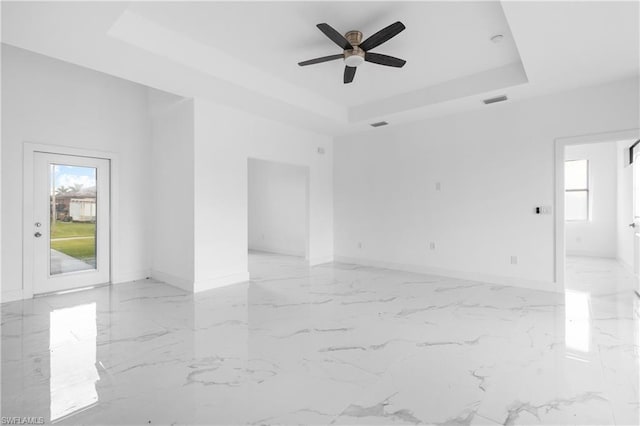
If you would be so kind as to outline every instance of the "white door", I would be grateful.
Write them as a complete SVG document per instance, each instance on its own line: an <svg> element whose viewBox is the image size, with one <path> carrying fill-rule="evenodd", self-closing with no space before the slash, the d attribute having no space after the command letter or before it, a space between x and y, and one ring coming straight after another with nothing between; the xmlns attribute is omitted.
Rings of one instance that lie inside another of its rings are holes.
<svg viewBox="0 0 640 426"><path fill-rule="evenodd" d="M636 276L640 275L640 154L634 155L634 160L632 164L633 186L633 199L632 203L633 207L633 221L630 225L634 230L634 272Z"/></svg>
<svg viewBox="0 0 640 426"><path fill-rule="evenodd" d="M34 250L33 255L33 288L35 294L72 289L110 282L110 160L94 158L35 152L34 156L33 229Z"/></svg>

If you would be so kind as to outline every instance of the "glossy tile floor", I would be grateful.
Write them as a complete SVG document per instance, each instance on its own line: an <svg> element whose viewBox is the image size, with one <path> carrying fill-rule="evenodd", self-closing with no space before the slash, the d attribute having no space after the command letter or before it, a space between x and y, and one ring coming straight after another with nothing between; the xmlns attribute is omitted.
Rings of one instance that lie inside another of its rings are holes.
<svg viewBox="0 0 640 426"><path fill-rule="evenodd" d="M569 259L570 288L563 295L424 275L338 264L308 268L298 259L275 255L251 254L252 282L190 296L175 288L150 280L2 305L2 416L44 416L45 420L72 423L131 424L149 423L262 424L639 424L639 302L632 289L635 282L611 260Z"/></svg>

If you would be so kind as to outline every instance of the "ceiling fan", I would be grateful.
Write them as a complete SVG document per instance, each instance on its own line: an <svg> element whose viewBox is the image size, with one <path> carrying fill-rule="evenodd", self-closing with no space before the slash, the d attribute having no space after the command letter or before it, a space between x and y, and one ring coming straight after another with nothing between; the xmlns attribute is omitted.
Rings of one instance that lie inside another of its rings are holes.
<svg viewBox="0 0 640 426"><path fill-rule="evenodd" d="M354 78L357 67L365 61L381 65L400 68L404 66L407 61L391 56L370 52L370 50L384 43L404 30L405 26L399 21L386 27L362 41L363 34L359 31L349 31L343 36L328 24L324 23L318 24L317 27L331 40L344 50L343 53L312 59L298 63L299 66L305 66L340 59L344 59L345 64L344 79L345 84L352 82Z"/></svg>

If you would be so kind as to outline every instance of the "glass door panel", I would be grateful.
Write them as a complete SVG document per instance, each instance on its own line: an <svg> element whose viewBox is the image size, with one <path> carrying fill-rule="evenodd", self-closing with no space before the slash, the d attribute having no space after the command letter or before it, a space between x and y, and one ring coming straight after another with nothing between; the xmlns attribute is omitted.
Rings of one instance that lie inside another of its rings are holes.
<svg viewBox="0 0 640 426"><path fill-rule="evenodd" d="M96 236L97 216L97 169L93 167L85 167L60 164L50 164L50 179L51 183L50 200L50 264L49 273L52 275L96 269Z"/></svg>

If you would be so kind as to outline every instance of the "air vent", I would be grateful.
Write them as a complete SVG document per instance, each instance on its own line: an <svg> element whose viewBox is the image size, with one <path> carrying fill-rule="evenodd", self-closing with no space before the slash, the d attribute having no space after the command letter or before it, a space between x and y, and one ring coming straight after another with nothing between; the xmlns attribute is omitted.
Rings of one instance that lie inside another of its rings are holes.
<svg viewBox="0 0 640 426"><path fill-rule="evenodd" d="M507 96L503 95L504 96L500 96L493 98L483 100L484 104L489 104L506 101L508 99Z"/></svg>
<svg viewBox="0 0 640 426"><path fill-rule="evenodd" d="M385 121L382 121L378 122L369 124L373 127L379 127L388 125L389 123Z"/></svg>

